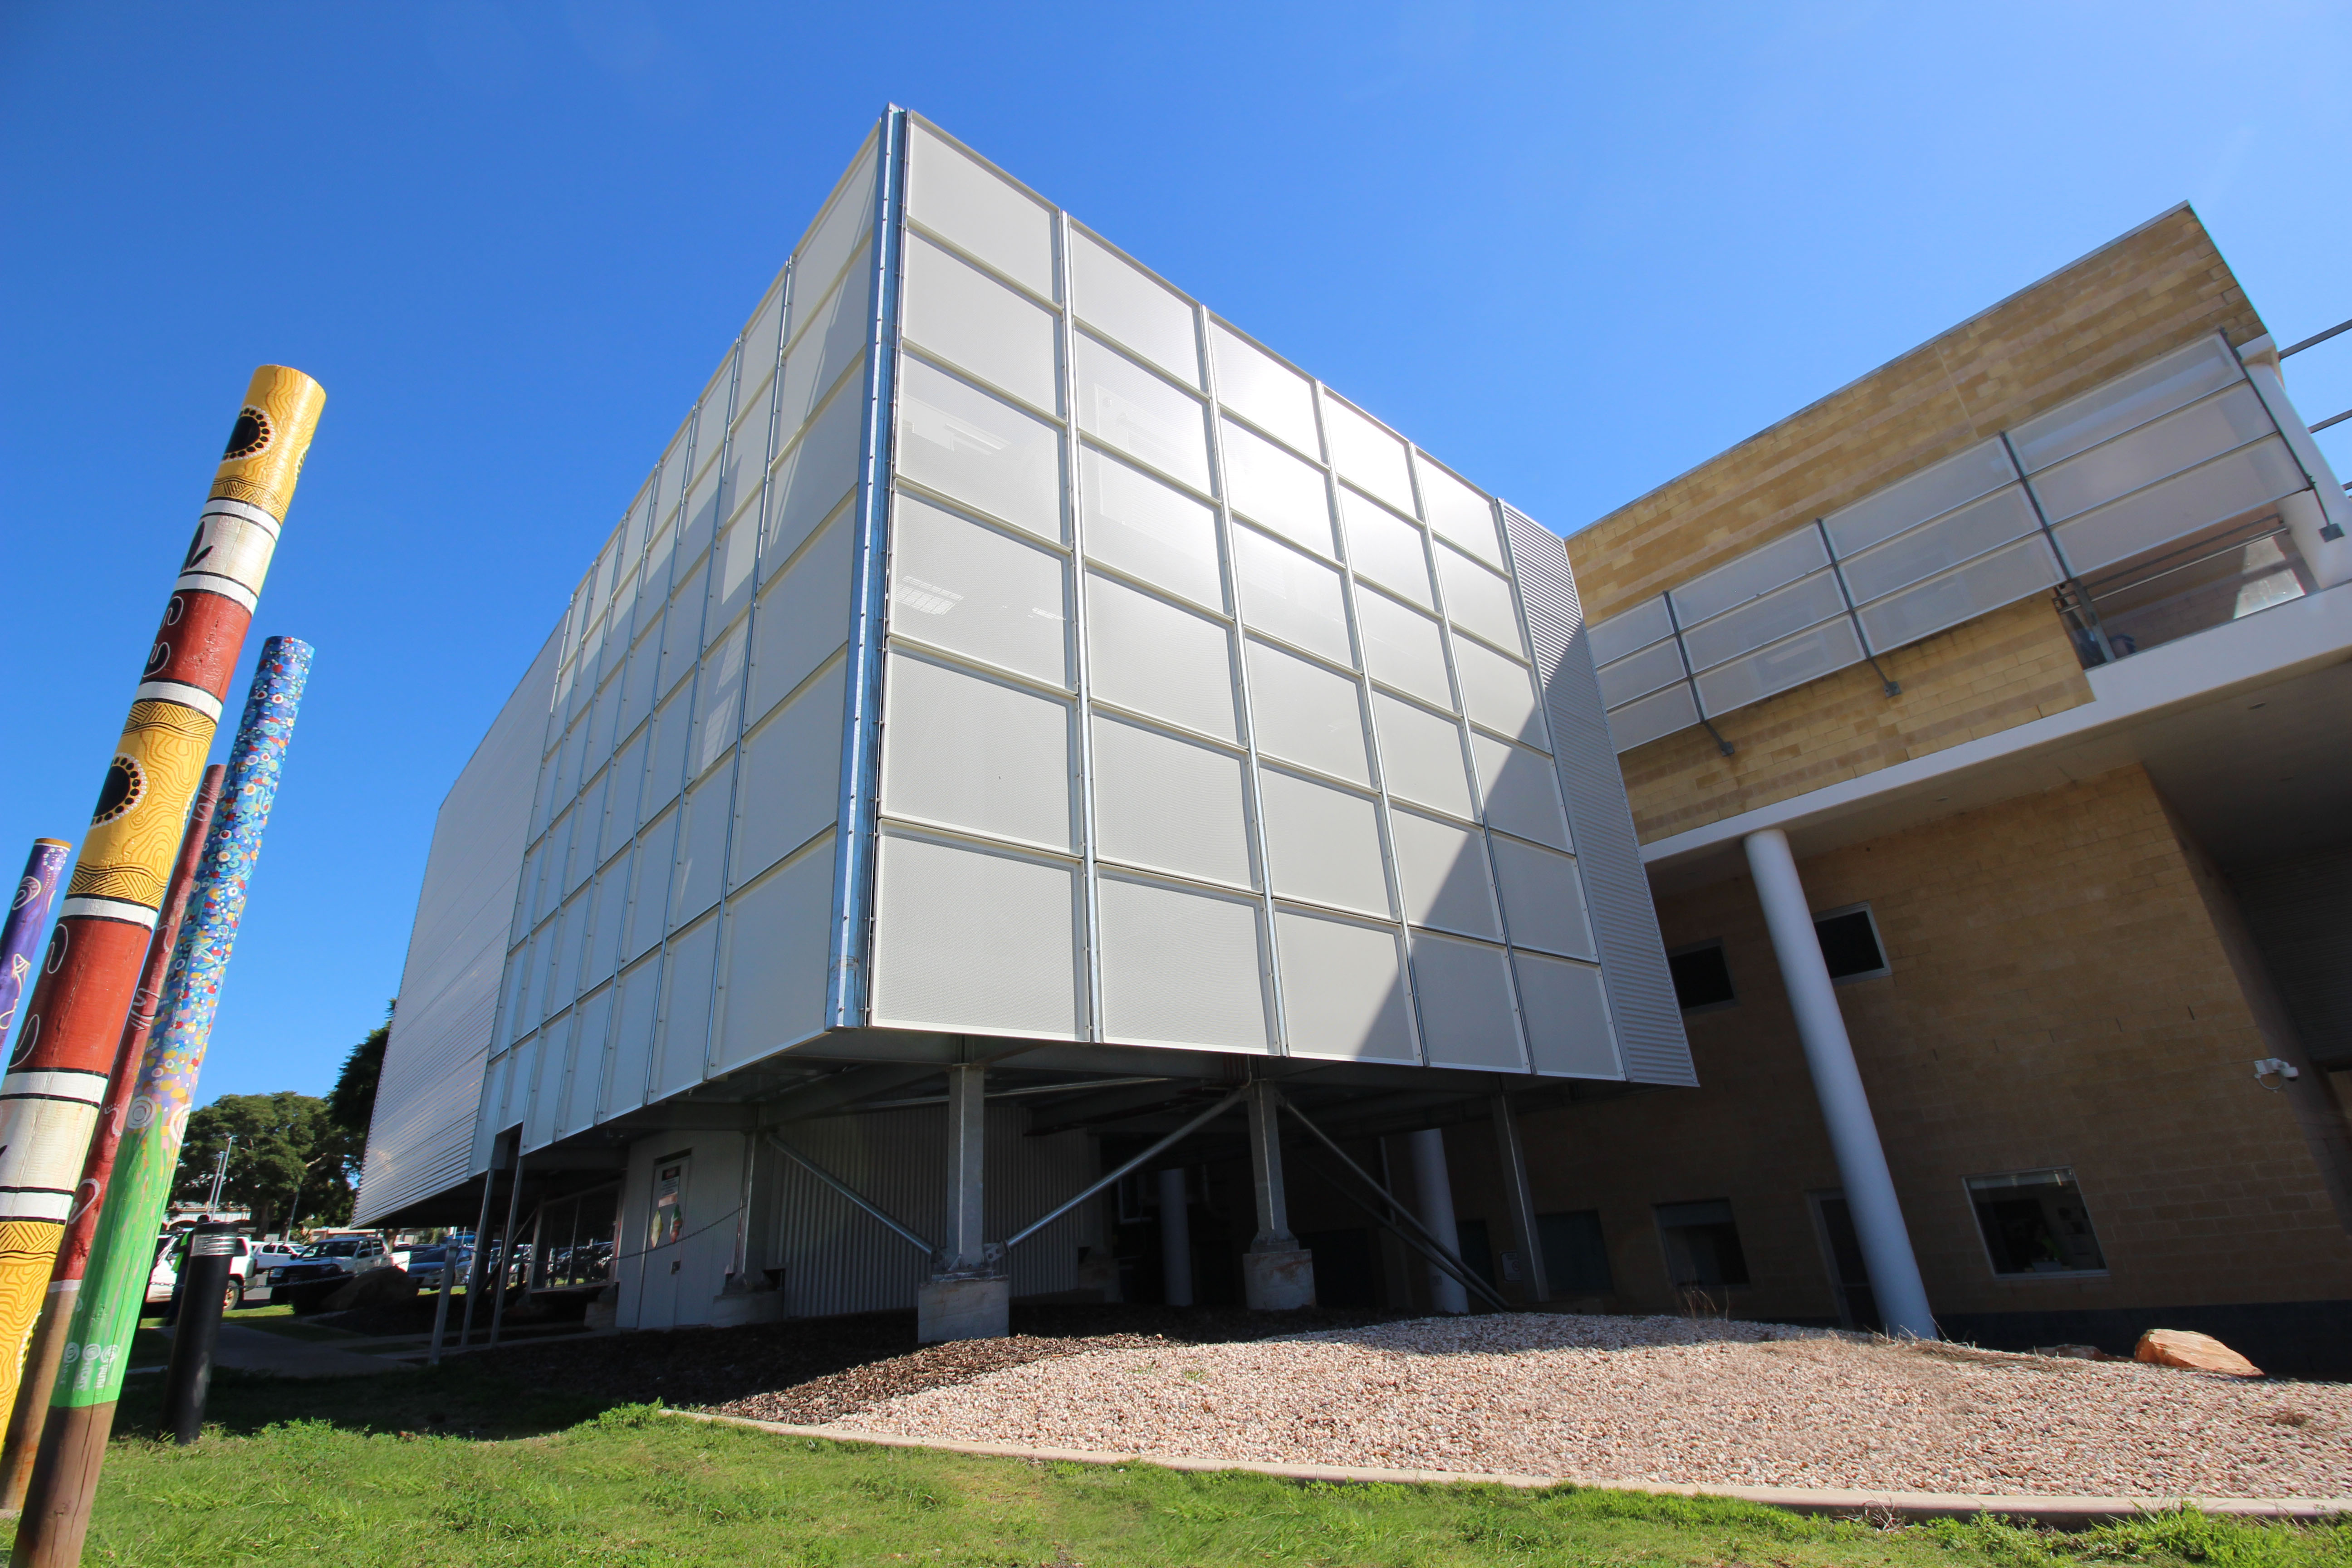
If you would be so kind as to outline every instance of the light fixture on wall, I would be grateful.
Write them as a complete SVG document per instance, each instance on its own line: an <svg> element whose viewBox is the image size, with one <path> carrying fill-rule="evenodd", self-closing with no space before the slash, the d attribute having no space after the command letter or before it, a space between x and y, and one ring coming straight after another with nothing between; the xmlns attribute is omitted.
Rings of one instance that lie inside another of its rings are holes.
<svg viewBox="0 0 2352 1568"><path fill-rule="evenodd" d="M2293 1080L2300 1077L2299 1068L2283 1058L2270 1058L2258 1060L2252 1065L2256 1081L2266 1089L2277 1089L2286 1081Z"/></svg>

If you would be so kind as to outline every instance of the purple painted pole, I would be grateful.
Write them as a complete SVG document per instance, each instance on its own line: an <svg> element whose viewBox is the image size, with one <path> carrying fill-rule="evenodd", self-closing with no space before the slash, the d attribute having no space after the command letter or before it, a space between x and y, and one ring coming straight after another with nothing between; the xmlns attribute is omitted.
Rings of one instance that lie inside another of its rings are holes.
<svg viewBox="0 0 2352 1568"><path fill-rule="evenodd" d="M49 910L72 846L62 840L37 837L9 904L4 925L0 923L0 1046L5 1044L15 1021L19 1002L28 990L35 973L35 954L42 943Z"/></svg>

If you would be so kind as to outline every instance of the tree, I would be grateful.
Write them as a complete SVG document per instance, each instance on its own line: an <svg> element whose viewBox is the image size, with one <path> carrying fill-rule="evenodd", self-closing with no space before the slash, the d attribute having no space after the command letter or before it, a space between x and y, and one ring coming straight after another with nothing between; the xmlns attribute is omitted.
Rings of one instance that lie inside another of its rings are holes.
<svg viewBox="0 0 2352 1568"><path fill-rule="evenodd" d="M343 1223L352 1214L355 1147L331 1111L328 1100L288 1091L261 1095L226 1096L190 1114L173 1194L183 1201L206 1202L218 1155L234 1133L223 1193L223 1206L249 1209L262 1232L293 1228L310 1218L329 1225Z"/></svg>
<svg viewBox="0 0 2352 1568"><path fill-rule="evenodd" d="M330 1114L352 1148L354 1171L363 1160L380 1078L397 999L386 1008L385 1021L368 1034L348 1055L327 1100Z"/></svg>

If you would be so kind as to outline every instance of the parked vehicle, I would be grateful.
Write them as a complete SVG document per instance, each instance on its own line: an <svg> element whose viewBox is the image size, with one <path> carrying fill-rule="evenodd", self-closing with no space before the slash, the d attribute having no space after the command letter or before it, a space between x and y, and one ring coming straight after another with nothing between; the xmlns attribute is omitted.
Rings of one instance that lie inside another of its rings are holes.
<svg viewBox="0 0 2352 1568"><path fill-rule="evenodd" d="M270 1265L284 1256L241 1236L235 1237L236 1251L231 1262L231 1276L224 1296L225 1311L270 1300ZM181 1231L160 1236L145 1293L145 1300L152 1305L168 1300L176 1283L181 1261L185 1258L188 1232Z"/></svg>
<svg viewBox="0 0 2352 1568"><path fill-rule="evenodd" d="M408 1272L421 1277L427 1288L436 1288L445 1264L453 1266L461 1279L470 1263L471 1247L458 1243L431 1243L394 1250L394 1256L396 1265Z"/></svg>
<svg viewBox="0 0 2352 1568"><path fill-rule="evenodd" d="M359 1274L395 1266L382 1237L373 1233L335 1233L309 1244L295 1259L269 1269L269 1285L273 1300L288 1301L298 1314L316 1310L324 1299Z"/></svg>

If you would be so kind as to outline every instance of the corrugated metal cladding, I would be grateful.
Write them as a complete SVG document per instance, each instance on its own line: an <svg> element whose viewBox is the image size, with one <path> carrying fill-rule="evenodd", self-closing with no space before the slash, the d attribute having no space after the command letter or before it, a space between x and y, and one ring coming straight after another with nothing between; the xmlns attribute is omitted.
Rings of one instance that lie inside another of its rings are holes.
<svg viewBox="0 0 2352 1568"><path fill-rule="evenodd" d="M771 1257L782 1265L789 1314L813 1316L912 1307L918 1284L929 1273L929 1259L788 1160L779 1159L778 1229ZM919 1107L793 1124L782 1134L797 1149L921 1236L936 1239L945 1229L945 1108ZM987 1236L1009 1236L1075 1193L1097 1174L1092 1142L1083 1132L1026 1138L1021 1110L992 1104L987 1113L984 1181ZM1015 1297L1074 1289L1083 1220L1076 1210L1013 1250L1007 1259Z"/></svg>
<svg viewBox="0 0 2352 1568"><path fill-rule="evenodd" d="M1542 683L1561 785L1569 805L1622 1058L1631 1081L1695 1086L1697 1081L1677 1006L1611 733L1603 712L1583 617L1563 539L1507 505L1502 508Z"/></svg>
<svg viewBox="0 0 2352 1568"><path fill-rule="evenodd" d="M559 650L560 628L542 647L446 795L436 817L365 1153L353 1223L362 1224L466 1179L501 969Z"/></svg>

